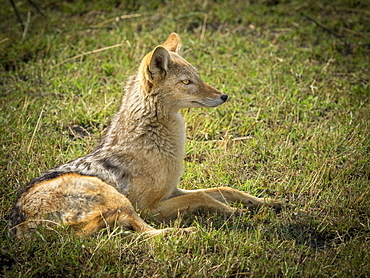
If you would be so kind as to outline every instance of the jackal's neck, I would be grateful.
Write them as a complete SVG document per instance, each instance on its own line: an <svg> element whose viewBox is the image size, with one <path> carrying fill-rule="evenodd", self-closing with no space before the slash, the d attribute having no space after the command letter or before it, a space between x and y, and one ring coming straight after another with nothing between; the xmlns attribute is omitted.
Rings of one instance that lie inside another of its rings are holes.
<svg viewBox="0 0 370 278"><path fill-rule="evenodd" d="M160 153L183 157L184 153L185 137L185 126L182 116L176 111L168 111L163 104L158 94L152 95L145 95L141 90L140 84L136 79L132 79L125 89L125 93L119 110L113 118L105 136L101 143L106 146L119 146L123 150L130 148L135 148L156 150Z"/></svg>

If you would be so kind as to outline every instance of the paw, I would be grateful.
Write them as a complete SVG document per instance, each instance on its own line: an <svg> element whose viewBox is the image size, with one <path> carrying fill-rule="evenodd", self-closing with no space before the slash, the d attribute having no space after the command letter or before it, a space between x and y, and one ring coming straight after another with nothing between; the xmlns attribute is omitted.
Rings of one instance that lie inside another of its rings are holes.
<svg viewBox="0 0 370 278"><path fill-rule="evenodd" d="M275 207L280 207L282 206L281 202L274 199L271 199L267 198L269 199L265 199L265 203L268 203L266 204L271 205Z"/></svg>
<svg viewBox="0 0 370 278"><path fill-rule="evenodd" d="M268 198L256 198L254 199L249 199L245 202L243 202L243 205L249 208L257 208L263 206L268 206L272 207L276 210L281 210L282 206L282 204L281 202L274 199Z"/></svg>
<svg viewBox="0 0 370 278"><path fill-rule="evenodd" d="M264 200L264 204L272 207L277 211L281 211L281 210L283 206L283 205L280 201L274 200L276 199L265 198Z"/></svg>
<svg viewBox="0 0 370 278"><path fill-rule="evenodd" d="M195 227L189 227L187 228L183 228L175 229L176 235L177 233L184 234L189 234L195 231Z"/></svg>

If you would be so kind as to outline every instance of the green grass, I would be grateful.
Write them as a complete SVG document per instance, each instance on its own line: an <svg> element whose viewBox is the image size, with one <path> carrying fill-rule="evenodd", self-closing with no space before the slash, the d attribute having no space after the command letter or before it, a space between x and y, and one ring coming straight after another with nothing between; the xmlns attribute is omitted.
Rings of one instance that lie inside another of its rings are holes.
<svg viewBox="0 0 370 278"><path fill-rule="evenodd" d="M370 36L370 7L367 1L275 1L267 0L245 1L215 1L184 0L180 3L172 1L38 1L37 5L48 18L44 18L26 1L15 1L28 31L22 32L9 2L3 3L0 13L0 103L1 107L0 126L0 273L6 277L293 277L370 277L370 90L369 86ZM143 55L162 42L174 31L181 35L183 46L183 56L197 68L205 80L229 95L231 100L217 109L194 109L182 111L187 123L187 149L181 186L188 189L230 186L261 196L283 199L286 207L279 213L266 208L229 218L212 213L197 213L163 226L194 226L196 232L183 236L174 234L149 240L118 230L101 232L90 238L81 238L66 230L44 231L30 239L20 240L7 236L6 217L15 199L17 190L32 178L57 165L88 153L94 147L118 105L127 76L134 73ZM121 46L103 50L99 49L117 44Z"/></svg>

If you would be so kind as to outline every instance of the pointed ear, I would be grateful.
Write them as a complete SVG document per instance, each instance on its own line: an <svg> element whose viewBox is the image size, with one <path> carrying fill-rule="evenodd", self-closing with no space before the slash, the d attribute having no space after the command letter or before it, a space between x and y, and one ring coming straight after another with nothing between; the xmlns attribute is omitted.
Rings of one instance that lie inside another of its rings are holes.
<svg viewBox="0 0 370 278"><path fill-rule="evenodd" d="M168 50L174 52L178 53L180 51L181 47L180 39L178 35L176 33L172 33L162 45L164 47Z"/></svg>
<svg viewBox="0 0 370 278"><path fill-rule="evenodd" d="M149 81L153 82L157 77L163 74L166 74L170 60L171 60L170 55L167 49L162 46L158 46L153 50L152 55L148 66L148 70L149 72L148 77Z"/></svg>

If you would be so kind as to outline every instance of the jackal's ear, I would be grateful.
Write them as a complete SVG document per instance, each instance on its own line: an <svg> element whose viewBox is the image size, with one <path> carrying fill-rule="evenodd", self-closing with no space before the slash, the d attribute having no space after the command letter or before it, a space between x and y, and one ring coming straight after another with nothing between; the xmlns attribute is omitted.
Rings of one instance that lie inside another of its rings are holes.
<svg viewBox="0 0 370 278"><path fill-rule="evenodd" d="M174 52L178 53L180 51L181 47L180 39L178 35L176 33L172 33L162 45L164 47L168 50Z"/></svg>
<svg viewBox="0 0 370 278"><path fill-rule="evenodd" d="M166 74L170 60L170 55L167 49L162 46L158 46L153 50L152 54L148 67L148 71L147 79L151 82L152 82L158 77L163 74Z"/></svg>

